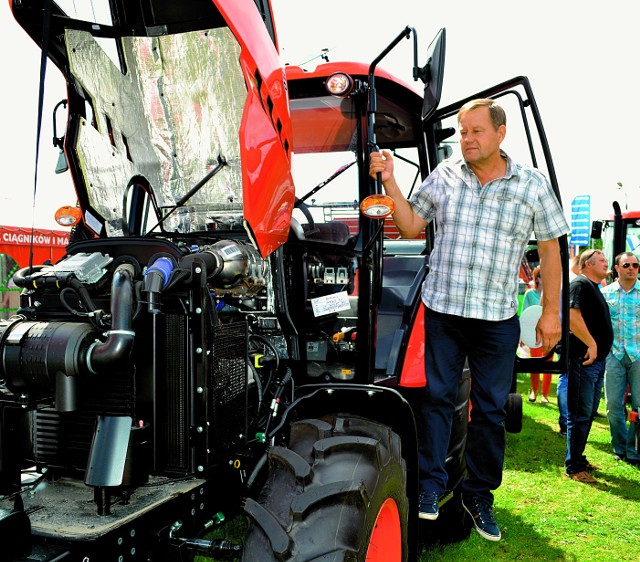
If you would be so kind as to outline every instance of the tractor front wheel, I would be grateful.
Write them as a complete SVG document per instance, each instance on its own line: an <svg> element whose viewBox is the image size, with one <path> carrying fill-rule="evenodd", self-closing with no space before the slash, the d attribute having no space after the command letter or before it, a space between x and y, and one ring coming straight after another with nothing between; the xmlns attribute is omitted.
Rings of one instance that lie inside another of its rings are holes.
<svg viewBox="0 0 640 562"><path fill-rule="evenodd" d="M408 514L408 500L406 494L406 466L402 457L400 437L387 426L362 418L347 416L332 416L327 418L302 420L292 424L288 446L274 446L269 452L269 474L257 500L247 499L245 505L249 526L244 547L243 562L290 561L312 561L405 562L408 556L407 522Z"/></svg>

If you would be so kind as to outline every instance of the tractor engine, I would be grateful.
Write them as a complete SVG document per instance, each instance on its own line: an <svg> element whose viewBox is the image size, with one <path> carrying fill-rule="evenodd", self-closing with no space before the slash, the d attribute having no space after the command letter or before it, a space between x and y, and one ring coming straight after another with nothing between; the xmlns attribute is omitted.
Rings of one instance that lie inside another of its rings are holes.
<svg viewBox="0 0 640 562"><path fill-rule="evenodd" d="M180 245L164 240L140 239L117 243L90 239L56 265L23 269L13 279L22 290L20 310L13 318L0 322L0 428L2 435L0 458L0 493L8 494L20 488L21 474L28 470L50 481L82 481L92 489L97 516L112 514L115 497L123 505L135 505L139 487L156 482L209 477L216 466L225 464L234 449L246 445L250 416L258 416L258 406L247 405L256 383L248 362L250 348L261 355L271 355L281 339L277 332L278 323L270 316L268 284L269 266L248 243L222 240L210 245ZM269 326L269 339L260 333L261 326Z"/></svg>

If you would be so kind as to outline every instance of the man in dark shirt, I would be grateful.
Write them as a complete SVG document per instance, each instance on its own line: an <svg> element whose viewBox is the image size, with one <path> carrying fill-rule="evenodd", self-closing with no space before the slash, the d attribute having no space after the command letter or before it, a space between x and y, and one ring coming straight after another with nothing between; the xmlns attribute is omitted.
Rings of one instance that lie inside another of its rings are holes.
<svg viewBox="0 0 640 562"><path fill-rule="evenodd" d="M568 404L567 449L565 463L566 475L576 481L595 484L596 480L590 472L599 468L588 462L584 453L590 430L600 402L605 370L605 362L613 341L613 333L608 305L600 290L600 284L608 272L608 261L600 250L587 250L580 257L580 274L570 283L570 359L568 375Z"/></svg>

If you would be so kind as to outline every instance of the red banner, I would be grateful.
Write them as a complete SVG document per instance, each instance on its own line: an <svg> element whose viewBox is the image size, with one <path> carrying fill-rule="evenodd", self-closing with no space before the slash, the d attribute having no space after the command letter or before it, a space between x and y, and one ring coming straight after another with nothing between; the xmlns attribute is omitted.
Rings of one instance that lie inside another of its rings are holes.
<svg viewBox="0 0 640 562"><path fill-rule="evenodd" d="M33 265L39 265L47 261L56 262L65 254L69 239L69 232L65 231L24 228L20 227L0 226L0 253L8 255L14 259L21 268L28 266L31 252L33 252Z"/></svg>

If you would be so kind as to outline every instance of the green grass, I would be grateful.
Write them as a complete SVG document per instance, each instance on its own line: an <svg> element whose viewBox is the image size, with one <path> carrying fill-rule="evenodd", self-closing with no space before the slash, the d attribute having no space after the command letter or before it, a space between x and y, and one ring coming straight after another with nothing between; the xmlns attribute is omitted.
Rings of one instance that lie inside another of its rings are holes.
<svg viewBox="0 0 640 562"><path fill-rule="evenodd" d="M640 556L640 469L614 460L609 439L607 418L595 418L585 453L591 462L603 468L593 474L598 480L598 484L581 484L565 477L563 467L566 439L559 436L554 383L549 405L528 402L528 374L519 377L518 392L524 396L523 429L520 434L508 434L503 484L495 493L495 513L503 535L502 541L494 543L484 540L474 530L467 541L423 551L419 562L481 560L531 560L604 562L638 560ZM599 411L604 414L605 408L602 400Z"/></svg>
<svg viewBox="0 0 640 562"><path fill-rule="evenodd" d="M528 375L520 375L517 391L524 396L523 429L520 434L508 434L503 484L495 493L495 513L504 538L498 543L486 541L473 530L468 539L451 545L434 547L422 551L419 562L448 562L497 560L602 562L637 561L640 556L640 469L614 460L609 440L609 431L606 418L595 418L586 451L589 461L603 468L595 473L598 484L582 484L566 478L563 470L566 442L558 433L558 412L555 395L555 377L549 404L529 403L526 399L529 392ZM599 411L604 413L604 400ZM201 562L212 560L202 557Z"/></svg>

